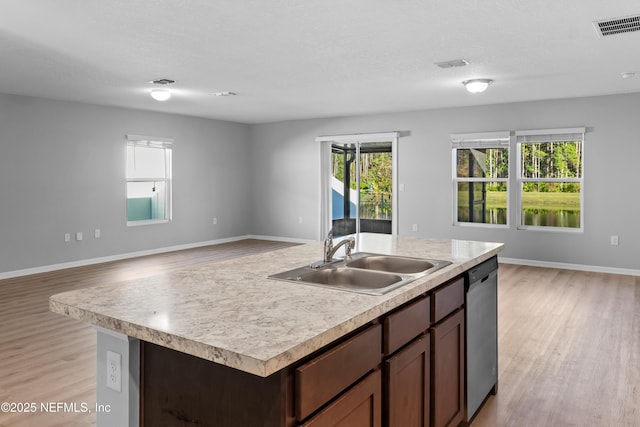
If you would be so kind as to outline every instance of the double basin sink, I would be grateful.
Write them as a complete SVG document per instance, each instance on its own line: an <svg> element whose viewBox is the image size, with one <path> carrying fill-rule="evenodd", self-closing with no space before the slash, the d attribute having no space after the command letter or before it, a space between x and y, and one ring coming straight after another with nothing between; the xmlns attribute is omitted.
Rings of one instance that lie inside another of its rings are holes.
<svg viewBox="0 0 640 427"><path fill-rule="evenodd" d="M417 258L379 254L363 252L359 252L340 260L323 264L305 266L269 276L268 278L366 294L371 295L381 295L403 286L419 278L432 273L450 264L450 261Z"/></svg>

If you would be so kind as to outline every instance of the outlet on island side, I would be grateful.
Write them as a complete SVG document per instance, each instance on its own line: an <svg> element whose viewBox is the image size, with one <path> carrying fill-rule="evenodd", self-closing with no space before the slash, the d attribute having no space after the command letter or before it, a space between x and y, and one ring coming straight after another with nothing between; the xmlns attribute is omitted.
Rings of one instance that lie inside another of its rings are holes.
<svg viewBox="0 0 640 427"><path fill-rule="evenodd" d="M106 360L106 386L114 391L121 392L122 384L122 373L121 354L114 352L108 350Z"/></svg>

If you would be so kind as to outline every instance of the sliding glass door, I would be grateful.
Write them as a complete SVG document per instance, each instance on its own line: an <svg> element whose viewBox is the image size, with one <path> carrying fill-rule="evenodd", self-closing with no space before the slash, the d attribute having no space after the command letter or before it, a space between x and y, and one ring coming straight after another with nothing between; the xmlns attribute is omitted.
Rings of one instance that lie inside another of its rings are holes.
<svg viewBox="0 0 640 427"><path fill-rule="evenodd" d="M397 171L395 155L397 140L396 133L327 137L322 137L323 151L322 201L323 209L323 223L322 232L325 236L331 229L334 236L338 236L363 232L390 234L397 234L397 199L395 190Z"/></svg>

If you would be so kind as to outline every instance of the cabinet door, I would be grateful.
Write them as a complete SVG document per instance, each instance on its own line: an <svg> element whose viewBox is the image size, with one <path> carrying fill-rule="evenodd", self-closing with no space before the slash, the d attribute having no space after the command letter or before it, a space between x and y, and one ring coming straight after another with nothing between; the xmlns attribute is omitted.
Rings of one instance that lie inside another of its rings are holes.
<svg viewBox="0 0 640 427"><path fill-rule="evenodd" d="M432 407L434 427L457 426L463 420L464 412L464 310L461 309L431 329L433 390L433 403Z"/></svg>
<svg viewBox="0 0 640 427"><path fill-rule="evenodd" d="M303 424L303 427L381 427L382 413L381 378L381 374L380 370L376 370L355 385L344 394L313 417Z"/></svg>
<svg viewBox="0 0 640 427"><path fill-rule="evenodd" d="M387 426L394 427L428 427L430 416L430 349L429 334L427 333L410 344L385 362L385 372L388 391L386 398L386 408Z"/></svg>

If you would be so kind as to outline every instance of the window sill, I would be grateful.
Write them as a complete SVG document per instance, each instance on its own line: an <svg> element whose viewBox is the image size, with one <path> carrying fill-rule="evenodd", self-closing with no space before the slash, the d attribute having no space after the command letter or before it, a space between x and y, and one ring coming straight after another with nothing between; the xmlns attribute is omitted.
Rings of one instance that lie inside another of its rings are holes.
<svg viewBox="0 0 640 427"><path fill-rule="evenodd" d="M161 224L165 223L169 223L171 221L168 219L165 219L161 220L149 220L131 221L127 221L127 227L134 227L148 225Z"/></svg>
<svg viewBox="0 0 640 427"><path fill-rule="evenodd" d="M478 228L501 229L508 229L511 227L507 224L494 224L482 223L460 222L455 222L454 221L453 226L458 227L469 227Z"/></svg>
<svg viewBox="0 0 640 427"><path fill-rule="evenodd" d="M523 231L545 232L562 233L579 234L584 233L584 229L582 228L553 227L551 226L518 226L516 230Z"/></svg>

